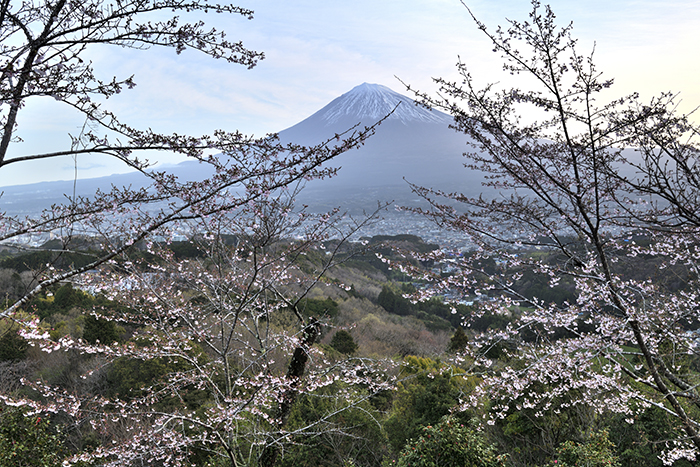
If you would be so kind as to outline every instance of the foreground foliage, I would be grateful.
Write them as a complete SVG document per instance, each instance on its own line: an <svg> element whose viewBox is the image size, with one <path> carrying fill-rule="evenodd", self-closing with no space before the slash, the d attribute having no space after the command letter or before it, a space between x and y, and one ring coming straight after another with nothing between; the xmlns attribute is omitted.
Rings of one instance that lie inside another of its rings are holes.
<svg viewBox="0 0 700 467"><path fill-rule="evenodd" d="M557 450L557 455L558 459L555 465L565 467L617 467L621 466L613 452L614 445L610 442L606 430L601 432L591 433L583 443L579 443L571 441L567 441L560 446Z"/></svg>
<svg viewBox="0 0 700 467"><path fill-rule="evenodd" d="M38 415L31 415L20 409L8 407L3 407L0 411L0 465L7 467L59 467L63 458L62 447L63 443L60 435L56 433L50 425L49 420Z"/></svg>
<svg viewBox="0 0 700 467"><path fill-rule="evenodd" d="M324 362L314 346L320 336L322 316L303 315L300 304L334 261L333 255L302 276L294 261L337 232L338 212L312 218L293 209L293 200L304 181L333 175L322 165L337 155L362 144L373 129L354 130L312 147L280 144L275 136L252 138L235 131L216 130L210 135L162 134L132 127L106 108L108 98L135 86L133 75L104 82L89 56L98 47L120 47L140 51L155 47L171 48L178 54L188 50L251 68L264 56L228 39L223 32L206 28L201 16L212 12L251 20L252 11L232 5L199 1L158 0L21 2L10 0L0 3L0 167L65 158L113 157L143 175L143 186L113 187L86 199L74 195L36 216L0 215L0 238L7 248L21 252L29 238L43 236L54 239L18 262L8 257L3 266L16 269L1 309L3 374L0 400L11 406L25 406L33 414L57 414L74 444L64 463L92 462L102 465L180 465L214 456L216 462L274 464L289 436L284 427L296 397L339 380L363 387L362 400L389 377L373 372L373 362ZM66 144L40 153L23 154L17 119L27 104L49 96L84 119L83 129ZM207 167L200 179L180 180L165 171L153 170L143 153L175 153ZM27 342L55 363L38 371L14 364L29 352L19 344ZM194 250L170 250L168 243L183 236ZM315 378L308 378L307 362L318 355Z"/></svg>
<svg viewBox="0 0 700 467"><path fill-rule="evenodd" d="M511 317L511 322L505 330L486 332L463 349L473 365L470 371L483 375L483 384L464 400L463 409L476 407L484 397L492 400L492 423L522 409L531 409L538 418L567 407L585 405L600 413L613 410L631 420L641 411L653 406L670 414L684 434L666 443L667 462L700 453L698 373L688 369L698 358L698 305L700 301L697 265L699 232L698 129L688 115L676 114L674 95L666 93L645 103L635 94L606 101L613 83L597 70L592 56L579 53L570 25L559 28L553 11L536 1L527 21L509 21L508 27L492 31L474 19L502 58L504 70L531 87L499 90L496 84L478 85L463 62L458 65L461 83L438 79L439 96L422 95L425 105L451 112L455 129L471 137L472 150L466 154L468 168L485 172L484 193L477 197L414 187L432 206L423 212L439 224L468 234L477 248L472 254L452 257L452 265L461 271L445 278L414 269L416 276L434 281L436 294L450 289L459 295L484 295L482 312ZM522 274L541 276L553 290L566 283L568 294L547 300L518 288ZM633 267L640 261L652 261L659 270L680 272L674 285L656 272L646 277ZM502 347L511 361L505 368L494 364L493 346ZM446 260L440 253L420 256L422 260ZM420 292L415 297L424 300L431 292Z"/></svg>
<svg viewBox="0 0 700 467"><path fill-rule="evenodd" d="M474 198L415 187L433 206L427 213L440 224L472 235L475 252L447 254L411 235L349 244L367 219L343 219L340 211L316 216L294 209L294 198L302 181L332 175L322 164L362 143L373 129L351 133L309 149L220 131L211 136L161 135L128 127L96 102L133 85L132 78L102 83L81 55L94 43L137 48L160 46L194 50L251 67L261 56L196 23L140 23L145 13L214 11L250 16L248 10L199 2L59 2L1 4L0 35L4 57L0 166L69 155L108 154L143 172L150 188L119 188L55 207L34 218L3 216L1 240L42 233L59 235L41 251L3 260L4 305L0 314L0 397L3 413L0 444L7 466L30 458L46 464L120 466L420 465L539 466L552 463L614 465L617 458L639 463L646 455L679 465L699 449L698 304L697 130L686 117L673 114L673 95L642 104L635 95L598 105L596 98L613 83L602 80L591 58L578 55L569 27L557 28L552 11L534 2L530 20L493 33L477 22L506 60L506 71L532 76L540 89L479 89L463 65L463 84L441 81L442 98L425 97L425 103L452 112L456 128L474 139L471 167L487 172L492 195ZM26 100L50 95L82 113L88 123L69 149L9 158L18 115ZM134 155L141 150L177 151L211 167L213 176L201 181L182 181L148 167ZM416 258L390 269L393 250L375 244L386 239ZM676 276L669 282L637 266L643 261ZM440 296L447 290L451 296L479 298L470 305L446 303ZM457 274L431 271L430 265L444 262ZM623 146L636 146L640 156L632 160ZM366 242L381 254L367 260ZM468 328L451 334L463 318ZM515 44L531 48L527 58Z"/></svg>
<svg viewBox="0 0 700 467"><path fill-rule="evenodd" d="M505 456L497 456L495 446L489 445L484 436L472 427L466 426L453 417L446 417L434 426L425 426L419 438L408 443L401 452L397 461L385 465L404 467L504 467L506 463Z"/></svg>

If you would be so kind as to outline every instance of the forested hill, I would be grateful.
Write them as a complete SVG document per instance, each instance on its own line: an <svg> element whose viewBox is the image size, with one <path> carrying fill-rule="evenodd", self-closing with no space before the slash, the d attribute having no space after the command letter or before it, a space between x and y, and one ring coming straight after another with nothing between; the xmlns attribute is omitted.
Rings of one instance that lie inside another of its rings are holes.
<svg viewBox="0 0 700 467"><path fill-rule="evenodd" d="M356 466L378 467L412 454L414 449L440 449L459 457L471 455L463 449L478 449L484 459L508 458L517 465L545 465L553 459L575 459L593 455L604 463L617 458L625 466L662 466L657 457L662 448L652 440L668 436L674 428L666 413L651 406L640 412L634 426L612 412L599 417L583 407L568 404L566 398L556 401L557 409L540 418L533 416L536 409L515 409L484 433L472 430L470 420L482 417L489 404L454 414L452 409L473 391L480 379L469 372L474 362L459 356L462 349L483 333L506 330L522 310L514 305L510 316L489 313L489 295L457 297L458 290L446 290L444 295L421 301L413 299L426 284L405 274L391 262L406 260L408 253L427 254L438 252L440 248L413 235L374 236L361 240L366 249L359 252L330 240L311 249L295 260L299 274L311 274L324 264L328 251L338 247L339 262L297 307L301 313L322 323L316 352L333 361L391 360L396 364L391 371L399 381L392 390L381 390L329 420L335 429L322 437L301 432L279 461L279 466L346 466L339 459L351 459ZM100 356L72 351L44 354L27 343L11 320L0 321L0 386L18 391L17 378L41 379L85 399L98 396L129 402L152 393L159 406L171 410L204 411L215 395L194 386L182 386L175 397L161 391L170 377L186 370L188 363L178 358L121 357L106 365ZM67 337L93 345L144 345L148 327L126 318L134 312L128 306L76 284L60 283L34 298L23 313L35 315L55 343ZM77 431L68 428L59 416L52 420L17 418L17 408L1 413L0 444L16 442L21 437L37 437L31 452L48 457L58 446L64 451L92 449L114 436L85 427ZM59 268L77 267L100 245L85 239L76 239L73 249L86 255L66 256L54 241L36 250L12 254L6 250L0 265L0 292L9 299L22 295L34 280L30 271L49 259ZM522 295L539 296L560 303L571 299L572 285L566 282L550 290L543 277L525 274L514 285ZM290 415L289 430L308 423L324 413L324 388L301 397ZM193 240L161 245L180 261L208 259L206 244ZM493 340L482 351L495 367L513 363L515 341ZM279 333L292 326L290 311L283 308L267 317ZM450 275L444 263L412 260L415 267L444 276ZM205 450L191 449L188 465L210 466L211 459ZM138 259L144 267L159 264L162 260L143 249ZM193 340L191 349L202 363L214 356ZM454 447L469 438L480 448ZM654 274L652 266L635 270L637 275ZM552 338L565 340L568 336L564 329ZM673 271L682 282L683 270ZM238 239L229 239L228 245L238 245ZM500 265L491 262L487 267L496 270ZM99 308L101 319L92 315ZM536 250L525 254L542 255ZM85 369L93 369L86 378Z"/></svg>

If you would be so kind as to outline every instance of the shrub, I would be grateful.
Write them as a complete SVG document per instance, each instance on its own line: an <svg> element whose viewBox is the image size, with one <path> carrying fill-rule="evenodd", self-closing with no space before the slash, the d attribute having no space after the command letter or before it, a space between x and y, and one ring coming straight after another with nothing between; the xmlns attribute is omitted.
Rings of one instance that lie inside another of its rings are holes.
<svg viewBox="0 0 700 467"><path fill-rule="evenodd" d="M51 430L47 419L37 415L27 416L22 410L5 406L0 406L0 464L4 467L59 467L61 463L61 449L62 443L58 435Z"/></svg>
<svg viewBox="0 0 700 467"><path fill-rule="evenodd" d="M18 361L24 359L29 346L27 341L22 337L18 333L15 329L10 328L3 333L0 329L0 362L11 361Z"/></svg>
<svg viewBox="0 0 700 467"><path fill-rule="evenodd" d="M554 465L561 467L619 467L619 463L614 454L615 445L608 438L608 432L605 430L590 434L583 443L579 443L571 441L564 442L557 450L558 459Z"/></svg>
<svg viewBox="0 0 700 467"><path fill-rule="evenodd" d="M355 342L351 334L344 330L338 330L334 335L329 345L339 352L348 355L353 354L357 350L358 346Z"/></svg>
<svg viewBox="0 0 700 467"><path fill-rule="evenodd" d="M455 418L451 416L446 416L437 425L424 427L422 436L416 440L412 440L404 447L397 460L383 463L385 467L495 467L505 466L505 456L497 455L494 446L488 443L482 433L476 431L473 427L462 424Z"/></svg>

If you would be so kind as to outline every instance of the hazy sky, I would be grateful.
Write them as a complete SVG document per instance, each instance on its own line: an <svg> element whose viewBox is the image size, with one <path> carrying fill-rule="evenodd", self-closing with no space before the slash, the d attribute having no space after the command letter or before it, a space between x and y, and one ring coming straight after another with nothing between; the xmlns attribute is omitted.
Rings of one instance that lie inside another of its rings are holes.
<svg viewBox="0 0 700 467"><path fill-rule="evenodd" d="M227 31L230 39L242 39L247 47L265 52L267 58L252 70L208 59L192 52L178 55L172 50L133 51L111 48L92 51L91 57L101 77L135 75L137 87L105 102L107 107L133 126L167 132L211 133L216 127L259 135L282 130L302 120L339 95L364 82L379 83L404 92L398 78L422 90L433 90L432 76L456 77L454 66L459 56L469 66L475 78L484 82L499 80L500 61L458 0L245 0L238 4L256 11L252 22L233 16L209 15L203 18L213 26ZM595 43L598 68L616 81L615 96L638 90L645 99L664 91L680 92L684 112L700 104L700 1L600 0L551 0L551 4L561 24L574 21L574 36L579 38L579 52L588 53ZM20 117L20 134L26 142L13 148L15 156L38 150L63 150L68 143L67 133L77 133L82 122L59 105L48 101L30 104ZM531 8L527 0L466 0L473 13L493 29L507 18L524 20ZM0 186L72 177L75 161L68 159L52 165L28 165L0 172ZM84 178L124 171L119 165L108 160L78 159L79 176Z"/></svg>

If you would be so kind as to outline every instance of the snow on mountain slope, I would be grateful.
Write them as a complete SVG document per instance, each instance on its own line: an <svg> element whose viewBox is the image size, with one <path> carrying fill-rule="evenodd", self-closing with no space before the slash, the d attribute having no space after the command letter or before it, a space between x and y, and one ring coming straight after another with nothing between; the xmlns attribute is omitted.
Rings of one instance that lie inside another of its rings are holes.
<svg viewBox="0 0 700 467"><path fill-rule="evenodd" d="M309 118L316 119L320 118L328 126L339 122L348 117L357 118L364 120L379 120L394 110L387 120L398 120L405 124L410 122L439 123L448 124L453 120L450 116L438 111L432 111L417 105L414 101L407 97L395 92L387 87L376 84L363 83L337 98Z"/></svg>

